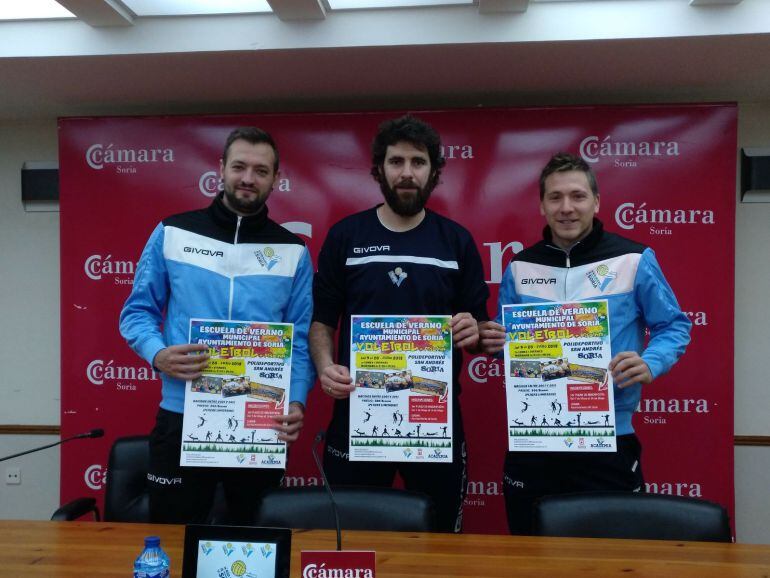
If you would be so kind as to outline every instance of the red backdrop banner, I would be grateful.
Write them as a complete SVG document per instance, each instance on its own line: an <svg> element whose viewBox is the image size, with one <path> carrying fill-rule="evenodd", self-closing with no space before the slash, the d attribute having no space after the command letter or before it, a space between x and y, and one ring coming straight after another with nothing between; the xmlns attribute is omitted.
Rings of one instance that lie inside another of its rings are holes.
<svg viewBox="0 0 770 578"><path fill-rule="evenodd" d="M447 165L429 206L471 229L481 254L492 295L487 308L494 314L500 276L511 256L540 238L544 220L539 214L538 175L552 154L562 150L582 155L597 172L601 198L600 216L607 229L652 246L683 308L693 322L692 343L680 363L667 375L646 387L634 423L643 444L647 491L705 498L721 503L733 512L733 339L736 107L732 105L679 105L434 111L417 113L441 133ZM159 399L159 376L128 348L118 332L118 317L144 243L159 220L171 214L206 206L217 192L219 160L227 133L238 125L257 125L273 133L281 154L281 177L269 201L271 217L305 238L315 260L329 226L346 215L381 202L381 193L370 175L370 144L380 122L398 113L300 114L130 118L76 118L60 120L62 436L68 436L102 426L105 438L62 447L61 500L102 493L108 450L115 437L150 432ZM466 357L461 400L469 445L469 476L464 531L496 534L506 531L500 472L506 446L505 407L501 362L481 356ZM318 485L320 481L309 453L312 437L330 420L331 402L316 389L309 395L305 431L290 453L286 485Z"/></svg>

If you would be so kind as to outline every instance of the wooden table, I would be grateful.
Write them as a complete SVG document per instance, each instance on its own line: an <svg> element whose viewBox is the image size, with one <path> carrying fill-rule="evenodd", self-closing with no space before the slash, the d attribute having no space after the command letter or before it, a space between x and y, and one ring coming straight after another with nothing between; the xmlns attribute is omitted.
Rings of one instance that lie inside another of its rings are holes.
<svg viewBox="0 0 770 578"><path fill-rule="evenodd" d="M343 546L347 549L374 549L377 553L377 578L431 577L599 577L614 576L695 578L770 577L770 546L759 545L651 541L586 539L372 532L343 532ZM57 578L81 578L85 577L124 578L131 576L133 561L142 548L144 535L161 535L162 545L172 560L172 578L181 578L184 526L80 522L0 521L0 578L52 577ZM294 531L292 554L292 576L300 577L299 554L302 549L334 549L335 539L333 531Z"/></svg>

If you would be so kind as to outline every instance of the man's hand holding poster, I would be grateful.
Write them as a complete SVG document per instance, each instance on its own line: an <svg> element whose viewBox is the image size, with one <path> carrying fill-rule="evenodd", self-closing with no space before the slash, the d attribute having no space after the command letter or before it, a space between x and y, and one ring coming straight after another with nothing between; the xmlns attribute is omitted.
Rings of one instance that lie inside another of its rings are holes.
<svg viewBox="0 0 770 578"><path fill-rule="evenodd" d="M350 461L399 461L452 462L452 335L448 316L352 316L351 325L350 371L356 387L350 398Z"/></svg>
<svg viewBox="0 0 770 578"><path fill-rule="evenodd" d="M201 377L186 383L185 397L181 465L260 468L286 468L286 444L277 439L274 417L288 413L293 328L293 324L191 319L190 324L190 343L208 345L210 357L208 365Z"/></svg>
<svg viewBox="0 0 770 578"><path fill-rule="evenodd" d="M595 451L616 452L614 403L612 376L607 368L611 358L608 305L606 299L586 302L544 303L503 306L503 323L506 334L504 357L508 426L509 451L559 451L580 452Z"/></svg>

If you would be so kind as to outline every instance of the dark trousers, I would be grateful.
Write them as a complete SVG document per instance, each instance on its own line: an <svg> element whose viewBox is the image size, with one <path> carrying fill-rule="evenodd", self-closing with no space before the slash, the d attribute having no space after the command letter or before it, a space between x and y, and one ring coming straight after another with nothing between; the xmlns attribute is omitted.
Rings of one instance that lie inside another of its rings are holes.
<svg viewBox="0 0 770 578"><path fill-rule="evenodd" d="M460 532L462 525L462 510L467 484L467 460L463 424L458 401L453 401L453 454L451 463L383 462L349 462L349 404L345 402L336 402L333 417L328 429L324 465L330 485L346 485L388 487L392 486L396 473L400 474L406 489L427 494L433 499L436 518L436 530L443 532Z"/></svg>
<svg viewBox="0 0 770 578"><path fill-rule="evenodd" d="M611 453L520 452L507 452L503 472L503 486L509 529L513 535L528 535L532 533L532 515L534 501L542 496L568 493L598 491L644 491L644 482L641 465L641 445L634 433L617 437L617 452Z"/></svg>
<svg viewBox="0 0 770 578"><path fill-rule="evenodd" d="M160 409L157 415L155 426L150 435L150 469L148 475L151 522L183 524L194 523L209 523L217 485L222 483L226 506L226 518L217 522L237 525L253 525L254 513L262 493L267 489L279 486L284 474L284 469L255 469L196 467L180 466L182 430L182 415Z"/></svg>

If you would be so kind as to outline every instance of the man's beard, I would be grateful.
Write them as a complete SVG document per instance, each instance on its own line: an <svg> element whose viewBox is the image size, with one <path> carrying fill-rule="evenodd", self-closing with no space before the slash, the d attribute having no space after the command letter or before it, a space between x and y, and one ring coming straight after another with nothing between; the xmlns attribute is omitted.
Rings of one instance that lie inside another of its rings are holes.
<svg viewBox="0 0 770 578"><path fill-rule="evenodd" d="M404 217L410 217L416 215L422 211L427 203L434 188L435 184L431 182L427 183L425 187L419 187L413 183L399 183L400 188L407 186L415 188L415 192L404 195L400 195L395 189L390 187L383 177L380 181L380 187L386 202L393 212Z"/></svg>
<svg viewBox="0 0 770 578"><path fill-rule="evenodd" d="M226 197L228 205L235 211L245 214L256 214L261 210L265 203L266 199L266 195L261 194L257 189L251 189L257 194L253 199L247 200L238 197L236 191L226 186L223 187L224 196Z"/></svg>

